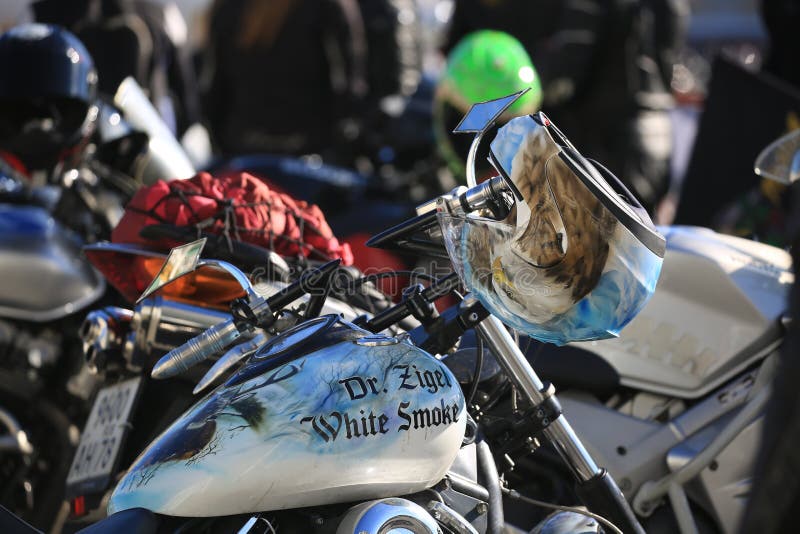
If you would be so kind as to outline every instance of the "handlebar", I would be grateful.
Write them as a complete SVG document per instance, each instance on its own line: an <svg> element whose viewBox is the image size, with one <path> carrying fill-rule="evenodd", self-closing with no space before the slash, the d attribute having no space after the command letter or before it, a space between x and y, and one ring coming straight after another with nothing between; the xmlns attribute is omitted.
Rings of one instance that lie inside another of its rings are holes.
<svg viewBox="0 0 800 534"><path fill-rule="evenodd" d="M368 320L364 319L360 321L356 321L357 326L360 326L372 332L379 332L413 314L413 310L408 301L404 301L383 311ZM432 302L439 298L448 294L460 285L460 280L454 272L433 283L427 288L421 292L421 298L427 302Z"/></svg>
<svg viewBox="0 0 800 534"><path fill-rule="evenodd" d="M238 338L242 331L257 324L265 326L274 322L273 312L282 309L308 292L326 288L331 276L340 264L340 260L333 260L312 271L307 272L296 281L276 293L265 299L250 290L246 299L240 299L238 309L246 313L239 320L229 319L212 327L166 354L154 366L150 376L155 379L165 379L179 374L223 349ZM238 273L246 280L246 276L237 269ZM232 270L236 268L229 265Z"/></svg>
<svg viewBox="0 0 800 534"><path fill-rule="evenodd" d="M204 332L169 352L157 362L151 373L153 379L165 379L185 371L191 367L223 349L238 338L241 334L233 319L229 319L208 329Z"/></svg>

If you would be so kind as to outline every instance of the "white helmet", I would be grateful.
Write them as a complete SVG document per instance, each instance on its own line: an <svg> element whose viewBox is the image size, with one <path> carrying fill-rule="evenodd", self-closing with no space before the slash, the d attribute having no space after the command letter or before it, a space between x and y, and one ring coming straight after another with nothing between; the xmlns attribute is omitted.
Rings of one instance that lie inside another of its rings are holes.
<svg viewBox="0 0 800 534"><path fill-rule="evenodd" d="M539 340L559 344L613 337L640 311L654 291L660 272L665 250L665 238L658 233L646 211L613 174L599 164L589 162L578 152L543 113L514 118L500 129L490 146L490 160L514 193L515 201L507 217L500 220L472 213L459 215L443 212L438 214L448 252L465 285L489 310L509 325Z"/></svg>

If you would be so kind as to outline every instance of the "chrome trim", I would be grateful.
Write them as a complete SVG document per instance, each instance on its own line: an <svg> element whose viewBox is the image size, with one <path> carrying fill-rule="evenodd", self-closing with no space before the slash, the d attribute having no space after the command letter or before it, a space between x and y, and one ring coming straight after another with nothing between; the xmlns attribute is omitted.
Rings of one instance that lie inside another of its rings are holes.
<svg viewBox="0 0 800 534"><path fill-rule="evenodd" d="M260 515L254 515L249 518L237 532L237 534L264 534L268 533L272 534L276 534L276 530L269 521L268 519Z"/></svg>
<svg viewBox="0 0 800 534"><path fill-rule="evenodd" d="M478 148L486 130L485 130L475 135L469 149L466 165L466 182L468 187L471 188L477 186L477 182L475 174L475 162Z"/></svg>
<svg viewBox="0 0 800 534"><path fill-rule="evenodd" d="M210 308L206 308L159 297L155 297L144 301L136 308L137 312L142 312L147 319L157 319L159 323L166 322L175 325L203 330L230 317L228 312ZM150 308L150 313L145 313L145 308ZM159 312L157 317L154 312L157 308Z"/></svg>
<svg viewBox="0 0 800 534"><path fill-rule="evenodd" d="M197 264L197 268L205 266L209 266L219 268L232 276L240 285L246 293L248 298L253 300L253 302L257 302L261 297L255 290L247 275L231 263L225 261L213 259L201 259Z"/></svg>
<svg viewBox="0 0 800 534"><path fill-rule="evenodd" d="M430 501L427 506L428 510L435 519L443 524L456 534L479 534L477 530L466 519L451 508L442 502L436 501Z"/></svg>
<svg viewBox="0 0 800 534"><path fill-rule="evenodd" d="M268 339L268 334L261 332L251 339L235 346L227 351L224 355L220 357L201 379L194 388L193 394L197 394L201 392L222 375L237 363L254 352L264 344Z"/></svg>
<svg viewBox="0 0 800 534"><path fill-rule="evenodd" d="M385 346L392 345L396 344L400 342L398 338L392 337L377 334L375 335L370 335L359 338L355 341L357 345L366 346Z"/></svg>
<svg viewBox="0 0 800 534"><path fill-rule="evenodd" d="M98 372L96 359L97 355L110 349L121 349L135 312L127 309L116 307L107 307L98 310L94 310L88 313L79 330L79 335L83 342L83 350L86 361L92 373Z"/></svg>
<svg viewBox="0 0 800 534"><path fill-rule="evenodd" d="M497 361L515 385L535 407L546 399L544 385L529 363L513 338L499 319L491 315L476 326L492 352L497 356ZM587 481L600 473L600 469L577 436L567 420L566 415L556 418L543 432L579 480ZM469 296L462 301L462 306L474 302L474 297Z"/></svg>
<svg viewBox="0 0 800 534"><path fill-rule="evenodd" d="M141 351L148 354L154 349L168 351L176 346L164 341L162 335L184 335L187 339L198 335L208 328L226 320L231 315L223 311L191 305L157 296L146 299L136 306L134 318L130 329L133 336L133 343L126 343L124 356L127 361L131 361L135 351Z"/></svg>
<svg viewBox="0 0 800 534"><path fill-rule="evenodd" d="M405 499L397 498L387 498L363 503L349 509L336 530L336 534L380 534L398 529L403 529L415 534L440 534L441 530L435 519L423 508L415 503Z"/></svg>

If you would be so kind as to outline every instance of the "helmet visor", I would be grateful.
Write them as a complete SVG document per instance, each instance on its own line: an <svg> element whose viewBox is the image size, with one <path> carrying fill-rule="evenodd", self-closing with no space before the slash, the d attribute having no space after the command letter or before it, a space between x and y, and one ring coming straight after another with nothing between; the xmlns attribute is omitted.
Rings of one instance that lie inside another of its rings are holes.
<svg viewBox="0 0 800 534"><path fill-rule="evenodd" d="M471 214L461 217L439 214L446 245L455 267L465 284L492 313L502 318L507 324L540 340L559 344L612 337L640 311L654 290L661 268L664 244L645 214L643 220L636 205L631 205L583 159L565 139L557 140L544 123L527 116L514 119L501 128L491 145L492 161L516 193L515 205L507 217L500 221Z"/></svg>

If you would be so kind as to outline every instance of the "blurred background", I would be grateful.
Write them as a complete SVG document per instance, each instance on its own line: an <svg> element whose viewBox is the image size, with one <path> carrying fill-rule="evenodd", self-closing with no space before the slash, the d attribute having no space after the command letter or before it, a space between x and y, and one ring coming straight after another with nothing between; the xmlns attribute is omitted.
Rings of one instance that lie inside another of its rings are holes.
<svg viewBox="0 0 800 534"><path fill-rule="evenodd" d="M507 31L524 43L542 80L543 108L582 151L605 164L629 186L661 225L674 222L704 225L759 239L776 232L762 227L772 216L750 171L752 159L766 137L778 135L774 124L784 122L794 96L792 82L776 90L790 96L781 100L773 121L762 121L763 136L756 136L748 150L737 150L738 139L730 139L733 113L726 106L770 105L769 89L747 87L735 78L762 71L771 47L765 18L770 8L781 19L796 11L795 2L743 0L663 0L643 3L656 19L676 18L659 30L659 19L651 23L671 41L664 51L639 37L642 53L627 63L657 60L657 69L667 71L666 87L633 90L627 77L602 87L597 74L581 74L602 61L599 69L627 68L597 56L622 43L599 44L608 33L634 31L624 25L622 11L602 20L579 7L581 2L458 2L443 0L330 1L312 8L302 1L249 2L242 0L113 0L38 1L6 0L0 6L0 29L24 21L67 22L79 12L101 11L106 18L120 5L136 11L160 9L157 24L171 43L166 70L167 98L151 97L177 135L196 136L192 125L201 124L209 135L214 158L266 153L320 157L322 161L378 177L391 187L403 183L405 194L412 202L459 183L459 177L444 171L435 130L432 102L439 98L447 57L459 37L482 27ZM654 105L637 103L635 114L609 103L607 115L597 113L598 104L627 89L629 100L668 92L670 98ZM760 206L763 217L742 223L742 199ZM104 58L95 57L101 76L100 88L122 80L103 73ZM719 102L704 128L701 113L715 97ZM722 184L706 178L709 165L726 175ZM591 137L619 138L618 147L609 147ZM717 84L727 96L713 95L712 75L719 69ZM742 154L729 168L719 162L733 153ZM620 155L636 144L639 159ZM562 73L552 63L571 64L572 72ZM626 125L612 128L617 115L639 115L618 120ZM325 58L310 44L318 36ZM332 89L319 90L323 75ZM636 64L641 78L649 67ZM138 79L146 89L157 82ZM339 72L331 54L342 59ZM576 85L563 95L563 83ZM208 155L195 158L206 167ZM695 143L698 132L709 141ZM689 194L692 201L678 202Z"/></svg>

